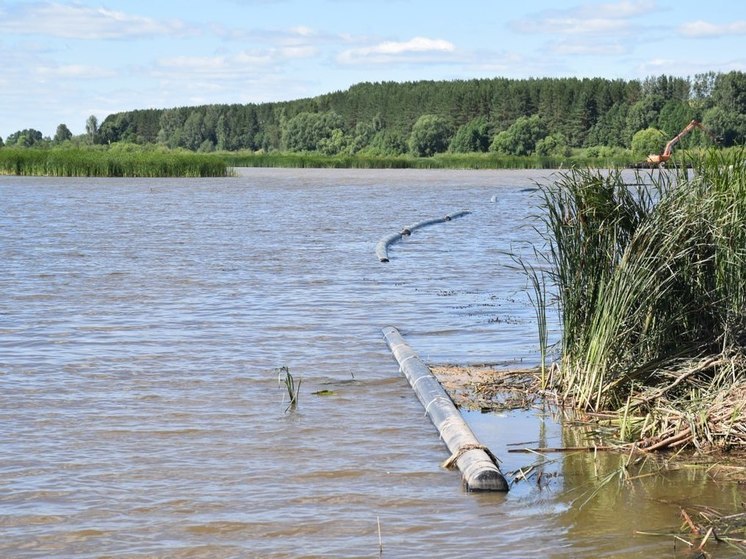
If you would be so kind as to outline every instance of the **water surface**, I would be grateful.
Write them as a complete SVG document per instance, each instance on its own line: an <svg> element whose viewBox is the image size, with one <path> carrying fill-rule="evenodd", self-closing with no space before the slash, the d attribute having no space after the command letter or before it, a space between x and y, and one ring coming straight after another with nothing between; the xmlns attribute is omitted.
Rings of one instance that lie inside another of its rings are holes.
<svg viewBox="0 0 746 559"><path fill-rule="evenodd" d="M545 464L543 480L518 483L509 494L466 494L456 473L439 468L448 454L383 341L380 328L393 324L427 362L529 364L537 361L533 311L526 300L526 283L507 252L524 250L535 237L535 182L549 173L516 171L351 171L251 169L234 178L186 180L0 178L0 557L94 558L379 557L379 524L384 557L633 557L676 556L672 540L635 536L637 529L678 528L678 507L693 503L740 507L740 490L691 473L669 476L649 485L612 486L584 506L586 491L620 458L573 455ZM508 417L468 414L477 434L503 459L506 472L536 460L523 454L506 453L508 442L562 441L564 435L550 419L534 413ZM464 209L471 215L421 230L391 248L389 264L380 264L373 250L378 239L413 223ZM276 370L284 365L302 382L299 407L291 413Z"/></svg>

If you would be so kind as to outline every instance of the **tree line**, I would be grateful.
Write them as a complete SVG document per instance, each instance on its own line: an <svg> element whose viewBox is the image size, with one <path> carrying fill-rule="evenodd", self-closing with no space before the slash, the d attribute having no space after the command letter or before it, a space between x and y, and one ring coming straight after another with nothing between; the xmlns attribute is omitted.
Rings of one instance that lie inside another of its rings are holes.
<svg viewBox="0 0 746 559"><path fill-rule="evenodd" d="M206 152L215 151L311 152L329 155L413 155L423 157L449 151L454 153L493 152L509 155L562 155L582 147L590 153L605 149L631 149L643 152L659 151L665 143L695 118L716 135L723 146L744 144L746 137L746 73L734 71L727 73L708 72L685 78L662 75L641 80L614 80L598 78L480 79L473 80L359 83L346 90L294 101L254 104L223 104L129 111L108 115L99 126L94 117L89 117L84 135L72 137L67 126L61 123L52 139L34 130L21 130L7 137L4 144L28 146L71 143L88 144L108 144L124 142ZM706 145L712 140L698 133L681 140L684 146Z"/></svg>

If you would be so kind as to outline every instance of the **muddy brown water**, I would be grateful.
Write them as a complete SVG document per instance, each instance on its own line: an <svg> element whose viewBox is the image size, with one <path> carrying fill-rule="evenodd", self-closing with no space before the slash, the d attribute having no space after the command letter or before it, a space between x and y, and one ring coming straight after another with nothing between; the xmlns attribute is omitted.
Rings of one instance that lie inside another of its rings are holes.
<svg viewBox="0 0 746 559"><path fill-rule="evenodd" d="M0 178L0 557L150 558L315 557L686 557L686 547L670 538L637 535L640 530L677 530L680 506L706 504L731 513L742 510L740 486L712 480L700 470L684 470L627 484L607 483L592 499L588 497L608 472L618 468L620 456L583 453L542 458L542 478L516 483L507 495L464 493L457 473L439 468L447 453L384 343L379 329L394 324L425 361L441 363L533 363L537 358L533 312L524 293L525 281L504 252L523 249L534 238L535 200L531 187L549 172L246 170L235 178L194 180ZM538 461L536 457L506 452L512 443L560 446L568 437L551 418L536 411L509 415L466 413L478 436L502 458L504 472ZM472 210L470 216L421 230L390 250L391 263L380 264L373 250L378 239L409 224L463 209ZM275 369L285 365L302 383L298 409L290 413ZM712 556L729 557L729 551L719 546Z"/></svg>

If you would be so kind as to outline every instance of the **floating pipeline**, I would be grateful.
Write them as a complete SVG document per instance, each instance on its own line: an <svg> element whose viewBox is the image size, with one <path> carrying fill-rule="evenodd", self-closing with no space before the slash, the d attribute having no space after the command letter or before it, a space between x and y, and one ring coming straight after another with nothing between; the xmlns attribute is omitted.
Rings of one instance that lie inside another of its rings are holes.
<svg viewBox="0 0 746 559"><path fill-rule="evenodd" d="M441 218L436 218L418 222L405 228L400 233L394 233L382 238L377 244L375 251L381 263L389 262L388 253L388 249L390 245L402 239L403 237L411 235L415 230L432 225L447 222L457 218L462 217L471 213L470 211L459 211L445 216Z"/></svg>

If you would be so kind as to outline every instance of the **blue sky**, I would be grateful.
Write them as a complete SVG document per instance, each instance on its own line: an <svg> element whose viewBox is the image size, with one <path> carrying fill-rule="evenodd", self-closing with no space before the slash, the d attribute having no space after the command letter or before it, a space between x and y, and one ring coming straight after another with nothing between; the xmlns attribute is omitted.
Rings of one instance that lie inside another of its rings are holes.
<svg viewBox="0 0 746 559"><path fill-rule="evenodd" d="M297 99L345 89L358 82L458 79L501 77L515 78L572 76L632 79L656 75L693 76L704 71L746 71L746 3L739 0L695 0L547 1L427 0L212 0L208 2L156 0L0 1L0 138L22 128L34 128L51 137L59 123L64 123L76 134L83 132L87 115L96 115L100 121L113 112L141 108L159 108L212 103L245 103Z"/></svg>

